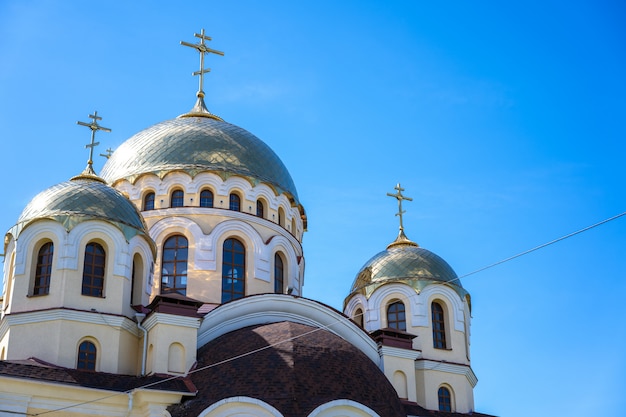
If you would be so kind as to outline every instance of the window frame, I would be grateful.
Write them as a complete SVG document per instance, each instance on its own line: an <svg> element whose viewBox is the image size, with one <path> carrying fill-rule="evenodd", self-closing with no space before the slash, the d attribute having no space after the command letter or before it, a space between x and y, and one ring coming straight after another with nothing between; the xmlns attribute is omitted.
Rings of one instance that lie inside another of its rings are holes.
<svg viewBox="0 0 626 417"><path fill-rule="evenodd" d="M241 210L241 198L238 193L233 192L229 194L229 210L233 211L237 211L240 212Z"/></svg>
<svg viewBox="0 0 626 417"><path fill-rule="evenodd" d="M53 260L54 260L54 243L51 241L47 241L42 244L37 253L34 275L33 284L32 296L44 296L49 294L51 281Z"/></svg>
<svg viewBox="0 0 626 417"><path fill-rule="evenodd" d="M199 207L212 208L214 207L214 201L215 197L213 191L209 189L205 188L206 189L201 190L199 198ZM205 196L206 192L210 195L210 205L208 204L203 204L203 200L204 201L209 199L209 197Z"/></svg>
<svg viewBox="0 0 626 417"><path fill-rule="evenodd" d="M156 197L154 191L149 191L151 192L146 193L143 199L143 211L148 211L155 210L155 199Z"/></svg>
<svg viewBox="0 0 626 417"><path fill-rule="evenodd" d="M282 255L278 252L276 252L274 258L274 294L284 294L285 272L285 263Z"/></svg>
<svg viewBox="0 0 626 417"><path fill-rule="evenodd" d="M432 328L433 348L438 349L448 349L446 333L446 318L445 309L441 302L436 300L431 302L431 322Z"/></svg>
<svg viewBox="0 0 626 417"><path fill-rule="evenodd" d="M263 200L261 199L257 199L256 204L256 216L260 218L265 218L265 204Z"/></svg>
<svg viewBox="0 0 626 417"><path fill-rule="evenodd" d="M387 327L396 330L405 331L407 330L406 317L406 306L402 301L398 300L394 300L388 304L386 309ZM398 307L402 306L401 311ZM394 311L391 311L393 307Z"/></svg>
<svg viewBox="0 0 626 417"><path fill-rule="evenodd" d="M90 241L85 245L83 265L81 295L95 297L104 298L104 293L106 274L106 264L107 260L105 247L101 244L95 241ZM95 249L100 249L102 253L95 253ZM89 252L89 248L94 248L93 252ZM100 260L102 261L96 264L96 260ZM101 285L98 285L98 281L100 281ZM100 268L101 273L97 272Z"/></svg>
<svg viewBox="0 0 626 417"><path fill-rule="evenodd" d="M244 297L246 292L246 245L236 237L231 237L224 240L222 247L222 289L221 302L223 303L234 300L239 299ZM241 291L236 290L236 286L241 283ZM241 259L241 263L237 263L237 259ZM241 276L236 272L241 271ZM226 247L230 245L232 247Z"/></svg>
<svg viewBox="0 0 626 417"><path fill-rule="evenodd" d="M89 340L84 340L80 342L78 347L76 369L87 371L96 371L97 365L98 353L98 349L96 345L93 341Z"/></svg>
<svg viewBox="0 0 626 417"><path fill-rule="evenodd" d="M186 296L188 280L189 248L189 241L186 236L179 234L174 234L164 240L161 251L160 290L160 294L176 293ZM172 247L168 247L169 242L174 242ZM171 273L165 266L171 266ZM180 255L184 254L184 258Z"/></svg>
<svg viewBox="0 0 626 417"><path fill-rule="evenodd" d="M184 207L184 202L185 194L183 190L181 189L174 189L171 194L170 197L170 208L175 208Z"/></svg>
<svg viewBox="0 0 626 417"><path fill-rule="evenodd" d="M452 392L448 387L444 386L440 386L437 391L438 403L438 411L453 412L452 401Z"/></svg>

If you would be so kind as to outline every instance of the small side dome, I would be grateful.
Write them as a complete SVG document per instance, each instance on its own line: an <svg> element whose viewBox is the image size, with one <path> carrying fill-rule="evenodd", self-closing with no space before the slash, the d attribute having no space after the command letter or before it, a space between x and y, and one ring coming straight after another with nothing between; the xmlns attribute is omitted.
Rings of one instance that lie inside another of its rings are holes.
<svg viewBox="0 0 626 417"><path fill-rule="evenodd" d="M90 220L100 220L108 222L119 228L128 240L137 235L149 236L142 217L132 202L118 191L108 185L101 179L94 175L80 175L70 180L56 185L40 193L32 199L22 212L16 224L9 233L13 234L16 238L24 228L36 221L46 219L54 220L60 223L69 231L79 223Z"/></svg>
<svg viewBox="0 0 626 417"><path fill-rule="evenodd" d="M127 140L115 151L102 169L101 176L110 184L115 184L118 180L126 179L133 183L142 174L152 173L161 177L172 171L185 171L193 176L202 171L214 172L226 178L231 175L239 175L250 180L254 184L261 182L266 183L273 187L277 193L287 192L290 199L298 203L298 197L295 185L286 167L272 149L250 132L217 118L187 114L180 117L159 123L140 132Z"/></svg>
<svg viewBox="0 0 626 417"><path fill-rule="evenodd" d="M445 260L433 253L412 243L400 244L396 241L388 246L387 249L373 256L359 271L352 286L349 298L358 292L369 298L374 291L384 284L398 282L409 285L419 292L425 287L434 283L440 283L451 286L463 299L468 293L464 290L456 273Z"/></svg>

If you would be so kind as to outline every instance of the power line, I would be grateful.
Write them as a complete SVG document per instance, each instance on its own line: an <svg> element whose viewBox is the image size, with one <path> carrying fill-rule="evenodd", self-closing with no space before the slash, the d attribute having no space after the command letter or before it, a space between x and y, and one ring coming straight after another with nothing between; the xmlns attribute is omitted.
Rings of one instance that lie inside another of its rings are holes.
<svg viewBox="0 0 626 417"><path fill-rule="evenodd" d="M444 282L450 283L475 274L512 260L538 250L571 237L589 230L601 225L609 222L626 215L626 211L584 228L535 247L491 264L468 273L451 280L446 281Z"/></svg>

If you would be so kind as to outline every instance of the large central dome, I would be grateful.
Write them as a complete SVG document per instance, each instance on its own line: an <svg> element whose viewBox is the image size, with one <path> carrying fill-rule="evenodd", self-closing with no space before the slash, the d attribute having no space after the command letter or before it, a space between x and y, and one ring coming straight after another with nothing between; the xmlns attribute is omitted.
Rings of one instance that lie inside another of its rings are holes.
<svg viewBox="0 0 626 417"><path fill-rule="evenodd" d="M102 169L101 176L112 185L123 178L133 183L140 175L150 173L162 176L171 171L185 171L193 176L200 172L214 172L226 178L231 175L243 176L253 183L266 183L275 189L277 193L286 192L297 204L298 200L296 188L288 171L278 156L261 140L246 130L216 118L187 116L161 122L138 133L126 141L115 151Z"/></svg>

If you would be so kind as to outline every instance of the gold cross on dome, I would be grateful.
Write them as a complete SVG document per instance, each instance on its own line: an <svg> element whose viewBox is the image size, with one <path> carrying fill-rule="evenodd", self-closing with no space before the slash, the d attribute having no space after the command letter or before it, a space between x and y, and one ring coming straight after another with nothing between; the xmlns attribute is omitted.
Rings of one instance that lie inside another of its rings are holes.
<svg viewBox="0 0 626 417"><path fill-rule="evenodd" d="M96 131L101 130L107 132L111 132L111 129L103 127L98 124L98 120L102 120L102 117L98 116L96 110L93 115L91 113L88 117L92 119L92 123L89 123L78 121L77 122L78 125L89 127L91 130L91 143L84 146L90 149L88 164L86 170L91 173L94 173L93 168L93 151L95 146L99 145L99 142L95 142L95 135Z"/></svg>
<svg viewBox="0 0 626 417"><path fill-rule="evenodd" d="M200 54L200 69L192 73L193 76L199 75L199 93L203 93L203 74L210 72L210 68L204 68L204 55L207 53L213 53L224 57L224 52L218 51L210 48L206 46L205 41L209 41L213 39L205 35L204 29L202 29L200 34L194 33L194 36L200 39L200 43L196 44L192 44L184 41L180 41L181 45L190 47L196 49Z"/></svg>
<svg viewBox="0 0 626 417"><path fill-rule="evenodd" d="M105 157L107 159L109 159L111 156L113 152L113 149L111 148L107 148L109 149L106 149L104 154L101 153L100 156Z"/></svg>
<svg viewBox="0 0 626 417"><path fill-rule="evenodd" d="M397 192L396 194L388 193L387 192L387 196L393 197L397 199L398 203L398 213L394 214L399 217L399 229L402 234L404 230L403 225L403 214L406 212L402 210L402 201L404 200L409 201L413 201L413 199L402 195L402 191L406 191L401 186L399 182L394 188Z"/></svg>

